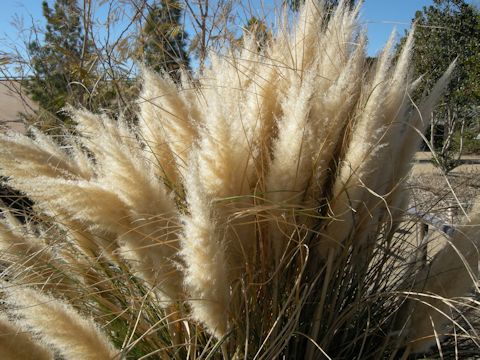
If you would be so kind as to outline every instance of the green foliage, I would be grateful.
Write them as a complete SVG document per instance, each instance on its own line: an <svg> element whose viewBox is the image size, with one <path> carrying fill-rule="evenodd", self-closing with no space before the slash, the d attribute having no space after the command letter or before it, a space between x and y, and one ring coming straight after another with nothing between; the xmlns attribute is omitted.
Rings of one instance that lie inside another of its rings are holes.
<svg viewBox="0 0 480 360"><path fill-rule="evenodd" d="M462 0L435 0L434 5L417 12L415 16L416 27L415 34L415 50L413 59L416 73L425 77L422 86L422 90L430 87L441 75L451 62L457 59L458 65L454 76L445 97L448 108L460 108L480 99L480 86L478 81L480 73L480 23L480 13L471 5Z"/></svg>
<svg viewBox="0 0 480 360"><path fill-rule="evenodd" d="M76 0L57 0L52 9L45 0L42 4L43 14L47 21L44 41L37 40L29 44L28 49L31 60L32 77L23 82L30 97L39 104L41 108L55 114L69 102L76 106L85 104L88 94L87 90L91 85L92 80L88 70L95 60L92 49L87 37L82 33L81 12Z"/></svg>
<svg viewBox="0 0 480 360"><path fill-rule="evenodd" d="M187 36L184 30L181 19L183 10L182 6L178 0L160 0L149 7L142 33L142 39L138 48L139 56L144 61L146 65L158 72L166 72L176 81L180 81L180 69L189 69L189 56L186 47L186 42Z"/></svg>
<svg viewBox="0 0 480 360"><path fill-rule="evenodd" d="M432 6L424 7L422 11L417 11L414 21L416 25L414 40L413 62L415 71L414 77L423 76L423 81L414 97L416 101L430 88L452 61L457 60L456 70L442 102L435 110L432 117L432 124L429 136L438 155L444 159L443 163L448 164L447 167L440 166L446 173L456 166L453 157L458 157L461 147L455 148L452 139L455 134L468 134L475 120L470 106L477 103L480 99L480 41L480 13L476 8L462 0L435 0ZM433 143L435 138L442 141ZM406 37L402 39L401 44L405 41ZM473 133L468 136L477 136ZM440 127L442 131L438 133Z"/></svg>
<svg viewBox="0 0 480 360"><path fill-rule="evenodd" d="M43 15L47 21L44 31L35 30L44 33L44 39L37 38L27 46L31 75L21 82L28 96L39 105L39 109L35 115L23 117L30 123L34 122L43 129L49 129L66 126L71 127L72 121L62 109L68 105L85 108L94 111L112 110L116 113L125 112L128 99L136 96L131 80L125 79L119 81L112 64L112 59L104 59L97 49L91 34L91 14L79 6L78 0L56 0L52 8L46 0L42 2Z"/></svg>
<svg viewBox="0 0 480 360"><path fill-rule="evenodd" d="M454 137L453 144L453 149L457 154L461 149L463 154L480 154L480 139L478 139L479 132L474 130L470 130L463 133L459 132L461 131L456 132Z"/></svg>

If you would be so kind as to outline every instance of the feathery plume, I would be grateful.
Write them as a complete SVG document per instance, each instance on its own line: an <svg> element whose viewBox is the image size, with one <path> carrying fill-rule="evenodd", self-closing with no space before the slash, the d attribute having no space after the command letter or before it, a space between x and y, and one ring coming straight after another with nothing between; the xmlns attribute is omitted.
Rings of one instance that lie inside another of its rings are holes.
<svg viewBox="0 0 480 360"><path fill-rule="evenodd" d="M225 251L226 245L216 224L211 206L212 199L208 197L207 193L199 181L198 165L194 168L190 168L191 174L186 178L187 190L187 201L190 214L184 217L184 233L182 239L182 248L181 253L185 263L185 284L187 288L187 297L190 301L194 318L205 324L211 332L220 338L226 334L228 327L230 291L228 280L228 270Z"/></svg>
<svg viewBox="0 0 480 360"><path fill-rule="evenodd" d="M71 359L98 360L103 359L107 360L118 359L119 355L110 342L93 321L81 316L69 305L61 301L27 288L5 289L7 297L8 311L17 318L18 325L32 332L45 344L55 349L66 358Z"/></svg>
<svg viewBox="0 0 480 360"><path fill-rule="evenodd" d="M53 354L40 343L36 342L26 333L9 321L5 316L0 314L0 351L3 360L9 360L53 360Z"/></svg>

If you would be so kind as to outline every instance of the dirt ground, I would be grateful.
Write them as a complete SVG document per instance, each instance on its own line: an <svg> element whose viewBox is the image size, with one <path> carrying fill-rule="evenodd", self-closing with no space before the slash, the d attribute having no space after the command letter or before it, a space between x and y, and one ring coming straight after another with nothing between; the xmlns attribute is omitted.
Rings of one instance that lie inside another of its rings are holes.
<svg viewBox="0 0 480 360"><path fill-rule="evenodd" d="M428 225L428 256L432 256L445 245L449 238L442 230L452 228L465 221L466 216L478 198L480 202L480 156L469 156L462 158L469 163L457 167L446 176L430 162L431 157L430 153L418 153L411 175L408 181L408 190L411 196L410 213L415 213L424 218L434 222L436 226ZM409 228L407 239L411 246L418 249L423 237L419 224Z"/></svg>
<svg viewBox="0 0 480 360"><path fill-rule="evenodd" d="M24 132L25 128L23 124L19 119L19 113L32 114L33 110L37 109L37 107L32 101L27 98L23 98L19 95L21 92L20 84L16 81L0 80L0 131L4 131L4 129L9 129L20 132Z"/></svg>
<svg viewBox="0 0 480 360"><path fill-rule="evenodd" d="M415 206L417 210L427 212L439 217L452 224L456 224L462 221L466 213L471 209L476 198L480 197L480 156L466 156L462 158L469 163L457 167L446 176L436 167L429 160L431 157L429 153L418 153L409 182L409 187L412 192L412 206Z"/></svg>

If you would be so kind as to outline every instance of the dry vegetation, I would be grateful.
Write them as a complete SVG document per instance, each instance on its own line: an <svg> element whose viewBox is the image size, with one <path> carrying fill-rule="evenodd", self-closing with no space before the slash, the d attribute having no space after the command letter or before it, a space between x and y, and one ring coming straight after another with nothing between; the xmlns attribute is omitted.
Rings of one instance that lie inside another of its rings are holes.
<svg viewBox="0 0 480 360"><path fill-rule="evenodd" d="M413 175L409 180L409 184L412 190L412 206L416 207L418 211L432 214L442 218L446 223L457 224L461 223L464 219L465 213L470 211L475 203L475 199L480 195L480 165L476 164L478 157L472 157L471 161L475 163L460 166L447 175L443 174L441 170L435 167L431 164L426 162L416 164L413 169Z"/></svg>
<svg viewBox="0 0 480 360"><path fill-rule="evenodd" d="M442 248L425 260L417 246L409 246L408 229L416 225L405 214L410 204L407 180L424 123L447 83L453 64L421 103L412 104L409 94L418 85L409 68L413 36L409 37L397 61L393 62L392 37L373 66L366 60L364 31L357 25L359 8L350 10L343 1L327 22L320 2L308 1L293 27L285 23L264 50L250 37L240 51L225 49L210 56L210 66L194 81L185 75L181 84L144 70L137 123L70 108L76 124L74 133L55 139L31 128L31 136L9 134L0 136L0 174L8 179L8 184L34 200L33 210L24 224L5 208L0 223L0 259L2 267L2 309L0 351L14 359L26 351L48 358L83 359L345 359L390 359L420 356L465 357L479 352L473 293L477 276L480 205L476 203Z"/></svg>

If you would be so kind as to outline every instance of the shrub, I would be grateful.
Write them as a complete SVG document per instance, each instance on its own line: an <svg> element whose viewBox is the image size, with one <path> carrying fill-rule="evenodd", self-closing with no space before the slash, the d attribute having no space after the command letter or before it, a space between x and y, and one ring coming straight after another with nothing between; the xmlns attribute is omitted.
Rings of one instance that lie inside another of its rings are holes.
<svg viewBox="0 0 480 360"><path fill-rule="evenodd" d="M358 8L351 10L344 3L323 23L321 3L308 1L291 31L286 23L260 53L254 39L246 39L241 52L227 51L211 56L211 67L192 83L186 75L180 84L145 70L138 125L81 110L71 110L77 124L75 134L65 136L60 147L53 139L35 130L33 139L20 135L1 136L0 175L8 177L8 184L33 200L37 222L23 226L5 210L0 232L4 306L9 325L25 331L32 337L0 337L0 347L23 347L23 342L34 343L68 359L151 358L171 359L382 358L424 352L448 339L451 332L476 344L473 327L457 319L474 303L466 297L474 285L479 212L475 209L467 222L454 233L448 245L424 266L415 261L418 251L397 231L403 222L408 199L404 186L424 125L422 120L438 99L452 69L448 70L421 104L411 104L408 94L418 84L409 78L411 35L396 63L392 64L392 36L376 63L367 66L364 33L357 25Z"/></svg>
<svg viewBox="0 0 480 360"><path fill-rule="evenodd" d="M462 154L480 154L480 140L476 137L478 137L478 132L474 129L469 129L462 134L459 132L456 133L453 140L453 149L456 153L462 150Z"/></svg>

